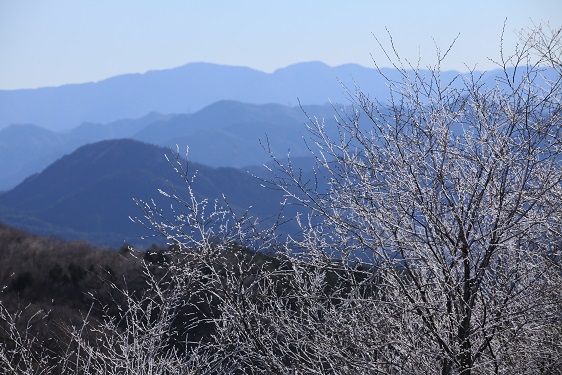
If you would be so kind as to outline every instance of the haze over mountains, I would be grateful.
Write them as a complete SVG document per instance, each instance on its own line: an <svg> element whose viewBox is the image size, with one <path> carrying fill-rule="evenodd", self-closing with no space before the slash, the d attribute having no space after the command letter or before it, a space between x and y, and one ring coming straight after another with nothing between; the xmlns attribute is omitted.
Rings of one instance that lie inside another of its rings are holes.
<svg viewBox="0 0 562 375"><path fill-rule="evenodd" d="M172 69L118 76L95 83L74 84L57 87L23 90L0 90L0 129L12 124L34 124L52 130L65 130L73 128L84 122L106 123L125 118L139 118L151 112L169 113L193 113L219 100L231 100L256 104L277 103L290 106L298 105L299 101L303 104L324 104L328 101L346 103L347 99L339 80L354 89L354 81L361 82L375 90L386 89L380 77L374 74L374 70L351 64L332 68L320 62L311 62L292 65L270 74L248 68L201 63L193 63Z"/></svg>
<svg viewBox="0 0 562 375"><path fill-rule="evenodd" d="M163 209L169 208L171 202L158 193L158 189L170 192L174 190L187 199L187 185L173 170L165 155L171 155L169 150L133 140L122 139L103 141L83 146L74 152L59 159L40 173L32 176L10 191L0 195L0 221L41 235L53 235L69 239L83 239L99 245L120 246L125 242L138 244L141 235L151 234L139 225L132 222L129 217L142 216L142 211L133 203L133 198L148 201L152 199ZM192 185L196 198L222 201L223 194L227 197L232 209L239 215L252 206L251 215L265 221L279 212L282 195L280 191L262 188L260 180L245 172L232 168L214 168L190 162L189 176L197 175Z"/></svg>
<svg viewBox="0 0 562 375"><path fill-rule="evenodd" d="M151 113L137 120L121 120L106 124L85 123L78 127L66 132L56 132L33 125L12 125L0 131L0 191L9 190L32 174L37 173L59 158L83 145L109 139L129 138L168 148L177 145L184 149L189 146L189 160L215 167L228 167L241 168L247 166L261 165L269 160L269 154L262 148L268 143L271 150L279 156L286 155L289 149L294 157L310 155L302 138L308 134L304 123L308 121L304 111L320 118L325 118L335 132L334 109L329 106L286 107L278 104L257 105L228 101L220 101L192 114L166 115Z"/></svg>
<svg viewBox="0 0 562 375"><path fill-rule="evenodd" d="M355 65L345 65L332 68L320 63L296 64L269 74L247 68L198 63L167 70L115 77L99 82L29 90L0 91L0 193L0 221L37 233L58 235L65 238L82 238L100 244L115 245L139 236L139 228L134 227L127 217L139 212L130 198L154 198L171 168L163 158L169 146L189 147L189 160L196 163L204 182L197 190L201 197L219 198L224 192L232 205L240 209L253 205L259 218L275 215L283 196L264 191L245 170L264 171L259 166L271 160L264 147L280 158L290 153L309 174L311 167L310 154L303 139L308 137L305 124L309 122L307 115L325 122L329 133L338 136L334 117L350 101L342 83L354 92L355 81L372 98L384 101L388 94L385 80L374 70ZM398 70L386 69L382 72L389 78L398 78ZM443 80L451 79L457 72L444 72ZM170 176L173 186L181 183ZM495 79L492 71L484 79ZM462 85L462 77L454 83Z"/></svg>

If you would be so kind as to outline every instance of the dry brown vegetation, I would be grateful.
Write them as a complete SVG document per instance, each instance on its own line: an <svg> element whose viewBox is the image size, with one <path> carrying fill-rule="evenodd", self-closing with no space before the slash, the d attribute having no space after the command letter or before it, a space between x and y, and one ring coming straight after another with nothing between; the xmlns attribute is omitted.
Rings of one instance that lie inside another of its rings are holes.
<svg viewBox="0 0 562 375"><path fill-rule="evenodd" d="M80 325L87 314L96 319L103 312L102 307L111 306L118 302L122 302L122 297L115 291L126 286L131 290L142 290L145 286L141 263L126 246L119 250L97 248L85 242L65 242L52 238L45 238L29 234L23 231L0 225L0 300L6 312L19 315L17 321L19 330L24 331L28 329L28 334L35 337L34 344L54 353L64 349L68 340L65 336L66 328L73 325ZM0 329L0 342L6 343L6 332Z"/></svg>
<svg viewBox="0 0 562 375"><path fill-rule="evenodd" d="M252 275L264 267L272 269L280 266L272 258L235 245L216 247L218 253L207 262L185 251L179 252L177 248L162 248L155 245L144 251L137 251L125 245L119 249L99 248L83 242L66 242L56 239L37 236L0 224L0 373L33 374L71 373L76 372L109 373L109 365L122 355L123 363L112 369L112 373L122 373L145 366L148 362L145 358L138 363L132 358L156 351L156 357L167 363L169 355L186 357L186 352L193 346L208 339L214 331L211 321L217 314L217 300L212 297L215 290L221 289L220 280L231 274L245 279L245 284L252 284ZM174 268L193 271L192 278L170 270ZM159 373L168 373L176 371L164 365Z"/></svg>

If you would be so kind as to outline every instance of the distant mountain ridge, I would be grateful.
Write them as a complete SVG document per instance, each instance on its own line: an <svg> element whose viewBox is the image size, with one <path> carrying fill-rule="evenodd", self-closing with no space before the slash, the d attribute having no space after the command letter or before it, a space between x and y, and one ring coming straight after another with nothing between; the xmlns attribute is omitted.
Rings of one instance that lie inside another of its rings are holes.
<svg viewBox="0 0 562 375"><path fill-rule="evenodd" d="M132 224L127 217L138 211L132 202L131 197L147 199L158 195L157 189L166 186L166 178L179 189L182 182L166 174L171 168L163 157L169 146L189 147L189 160L200 171L197 194L213 199L221 197L223 192L238 211L253 205L258 218L275 215L279 209L280 193L260 188L259 181L237 168L247 165L254 175L264 169L254 166L269 162L268 150L283 160L289 151L293 160L306 168L310 164L310 154L302 138L308 136L305 124L309 121L307 115L325 122L327 133L338 138L336 115L347 116L339 112L349 99L338 78L352 91L354 79L373 99L384 101L388 89L381 77L372 69L349 65L332 68L318 62L294 65L267 75L247 68L218 66L210 64L190 64L176 69L115 77L97 83L31 90L0 91L0 221L35 233L90 240L95 243L114 245L140 237L139 227ZM383 72L390 79L397 78L398 70L388 69ZM442 77L445 81L458 73L444 72ZM324 103L331 98L335 105L310 103ZM462 85L463 76L454 83ZM303 106L296 106L298 96ZM494 79L493 71L486 79Z"/></svg>
<svg viewBox="0 0 562 375"><path fill-rule="evenodd" d="M169 207L171 201L162 198L157 189L168 191L172 186L182 197L187 198L186 185L172 169L165 156L171 152L163 148L132 140L123 139L103 141L83 146L53 163L42 172L28 178L15 188L0 195L0 222L38 234L56 236L67 239L83 239L99 245L120 246L125 242L138 243L141 235L150 234L140 226L130 221L129 216L142 216L142 212L135 205L132 198L147 200L154 198L163 208ZM197 170L197 177L193 185L194 192L198 198L219 199L225 194L234 211L241 213L251 206L253 215L264 220L279 213L282 192L263 188L259 180L247 173L231 168L214 168L190 162L190 176Z"/></svg>
<svg viewBox="0 0 562 375"><path fill-rule="evenodd" d="M246 67L220 65L208 63L191 63L167 70L154 70L141 74L128 74L116 76L97 82L31 89L11 90L0 90L0 130L12 124L34 124L54 131L71 129L84 122L107 123L126 118L139 118L151 112L170 114L179 113L193 113L219 100L230 100L256 104L275 103L293 107L299 103L306 105L322 105L328 102L346 104L355 92L357 86L371 98L384 101L389 97L386 79L401 81L404 72L390 68L382 68L380 73L374 68L368 68L353 63L332 67L320 62L303 62L267 73ZM447 83L460 74L455 71L440 72L440 80ZM485 72L482 76L487 83L501 75L501 69ZM430 71L422 69L416 72L407 70L406 74L430 75ZM462 87L463 77L468 79L470 74L461 74L461 79L455 80L454 86ZM555 73L551 67L542 72L547 76ZM474 77L480 77L482 72L474 72ZM507 68L511 75L512 68Z"/></svg>
<svg viewBox="0 0 562 375"><path fill-rule="evenodd" d="M352 92L357 81L365 91L377 96L386 95L387 90L383 80L373 69L352 64L330 67L317 61L292 65L269 74L249 68L202 63L192 63L172 69L147 72L143 74L130 74L117 76L94 83L73 84L56 87L16 90L0 90L0 130L10 125L31 123L55 131L73 128L84 122L106 123L125 118L138 118L152 112L171 113L193 113L219 100L231 100L255 104L276 103L294 107L299 101L303 104L324 104L331 100L335 103L347 103L347 95L341 84L346 84ZM391 77L397 77L399 73L391 68L384 71Z"/></svg>
<svg viewBox="0 0 562 375"><path fill-rule="evenodd" d="M278 155L285 155L289 149L294 157L309 155L302 137L308 133L305 124L308 120L304 111L321 119L326 118L328 123L333 124L334 109L330 106L316 106L290 107L274 104L257 105L230 101L221 101L212 104L193 114L165 115L154 112L138 119L121 120L105 124L85 123L69 131L56 132L33 125L13 125L0 130L0 191L11 189L30 175L41 171L54 161L83 145L109 139L129 138L165 147L173 147L177 144L183 149L189 145L191 160L215 167L231 167L238 168L253 165L260 165L269 160L267 152L263 150L260 140L265 144L269 139L269 147Z"/></svg>
<svg viewBox="0 0 562 375"><path fill-rule="evenodd" d="M56 132L31 124L22 124L12 125L0 130L0 191L11 189L30 175L41 171L54 161L83 145L103 140L129 137L150 123L167 119L169 116L153 113L142 118L134 120L121 120L106 124L97 124L85 123L71 131L63 132Z"/></svg>

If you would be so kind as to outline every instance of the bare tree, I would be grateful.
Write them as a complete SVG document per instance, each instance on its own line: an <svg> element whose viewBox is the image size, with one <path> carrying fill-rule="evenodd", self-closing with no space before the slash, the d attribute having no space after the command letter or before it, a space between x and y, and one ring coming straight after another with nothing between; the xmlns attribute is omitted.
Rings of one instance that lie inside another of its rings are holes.
<svg viewBox="0 0 562 375"><path fill-rule="evenodd" d="M211 271L219 314L214 318L215 336L191 354L221 368L246 373L424 373L458 374L487 373L554 373L562 366L562 301L559 291L562 274L560 263L562 211L560 30L537 27L524 33L513 54L507 54L502 43L499 65L501 74L492 76L474 71L445 80L440 67L448 52L437 51L437 63L424 69L401 59L392 42L388 49L380 45L401 75L398 80L387 77L389 97L373 99L360 90L351 96L353 107L337 112L339 139L331 138L323 122L310 118L311 150L317 157L317 182L307 180L289 164L276 161L270 186L284 190L289 199L307 209L308 217L298 216L303 235L277 245L277 267L240 267L225 273ZM233 241L267 249L276 239L235 221L236 235L220 236L227 245ZM152 226L186 248L207 248L209 242L202 243L180 230L180 237L168 230L180 228L149 214ZM196 224L198 238L218 238L205 236L201 220ZM327 191L317 190L322 181L328 185Z"/></svg>
<svg viewBox="0 0 562 375"><path fill-rule="evenodd" d="M404 373L551 373L562 366L560 295L558 288L561 280L560 258L562 203L562 144L560 52L560 30L535 29L525 35L512 55L507 55L502 46L500 65L502 74L490 83L489 76L475 72L444 82L440 66L447 53L438 52L436 65L423 70L402 60L391 42L391 50L383 49L402 77L398 80L387 79L390 90L388 101L370 98L359 89L352 97L354 108L338 114L340 139L331 139L322 122L312 121L311 130L320 171L330 182L328 194L319 194L305 185L291 169L281 167L277 183L292 197L313 211L321 223L309 225L299 247L342 256L344 268L357 263L367 266L376 274L377 292L360 302L369 306L367 313L376 324L363 328L376 332L372 347L377 370ZM350 329L366 318L353 316L358 320L346 323Z"/></svg>
<svg viewBox="0 0 562 375"><path fill-rule="evenodd" d="M183 201L175 193L170 196L189 210L187 215L176 215L173 223L145 205L151 226L185 249L216 249L237 242L262 250L277 245L277 267L238 264L227 273L223 262L209 265L217 311L213 338L195 349L191 356L223 370L247 373L411 373L471 374L476 373L553 373L562 365L561 275L560 256L562 213L560 31L537 27L522 36L512 55L502 49L498 65L502 74L495 76L474 72L445 81L440 67L448 52L437 51L437 63L425 69L402 60L392 45L383 49L400 74L398 81L387 76L389 97L373 99L360 90L351 96L353 108L337 112L339 139L333 139L323 123L311 118L312 151L317 157L317 182L306 180L288 164L277 161L270 186L284 190L288 198L308 209L308 218L298 217L303 235L280 244L272 233L260 233L245 216L231 227L210 225L193 200ZM329 186L326 192L317 189L322 180Z"/></svg>

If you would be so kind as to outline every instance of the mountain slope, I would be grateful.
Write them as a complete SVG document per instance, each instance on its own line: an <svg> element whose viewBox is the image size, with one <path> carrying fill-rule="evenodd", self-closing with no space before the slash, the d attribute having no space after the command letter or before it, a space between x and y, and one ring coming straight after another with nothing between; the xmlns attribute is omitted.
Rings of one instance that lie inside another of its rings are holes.
<svg viewBox="0 0 562 375"><path fill-rule="evenodd" d="M9 189L22 180L31 174L41 170L66 152L70 151L67 139L64 135L50 131L35 125L27 124L13 125L0 130L0 191Z"/></svg>
<svg viewBox="0 0 562 375"><path fill-rule="evenodd" d="M86 123L67 132L55 132L32 125L13 125L0 131L0 191L13 188L25 178L44 169L48 165L64 155L73 151L82 145L108 139L123 138L134 138L141 141L167 147L178 145L182 148L190 146L190 160L217 167L233 167L238 168L249 165L260 165L268 161L268 155L262 148L260 141L268 137L272 148L278 155L285 155L290 148L293 156L309 154L300 135L306 134L305 123L307 119L302 110L319 117L333 118L333 109L329 106L288 107L276 104L256 105L230 101L220 101L192 114L168 115L152 113L138 119L130 120L121 120L106 124Z"/></svg>
<svg viewBox="0 0 562 375"><path fill-rule="evenodd" d="M40 171L59 158L83 145L102 140L129 137L150 123L167 119L171 116L152 113L139 119L117 121L107 124L99 124L85 123L76 128L66 132L54 132L36 125L26 124L11 125L6 128L0 130L0 191L5 191L12 188L29 176Z"/></svg>
<svg viewBox="0 0 562 375"><path fill-rule="evenodd" d="M274 104L257 105L230 101L219 101L193 114L176 116L166 121L155 122L132 136L134 139L167 147L176 145L189 146L191 160L217 167L224 166L239 168L250 165L260 165L269 160L268 154L263 147L268 142L272 152L278 156L286 155L289 149L294 156L302 156L310 154L302 138L309 135L305 125L308 120L304 112L311 113L321 119L326 118L334 134L337 134L333 117L334 109L330 106L317 106L291 107Z"/></svg>
<svg viewBox="0 0 562 375"><path fill-rule="evenodd" d="M71 154L63 157L45 169L42 173L32 176L12 190L0 195L0 221L40 234L53 234L66 238L78 238L88 240L97 244L119 246L124 241L135 242L143 232L142 228L129 220L128 216L138 216L141 212L133 203L132 198L147 200L154 198L161 203L165 202L158 193L159 188L166 190L171 186L181 194L186 191L185 185L172 170L164 155L168 150L132 140L111 140L83 146ZM224 192L235 211L241 211L252 205L255 216L264 217L277 213L282 196L277 192L261 188L258 180L245 173L229 168L213 168L191 163L190 171L199 171L193 187L197 196L212 199L220 198Z"/></svg>

